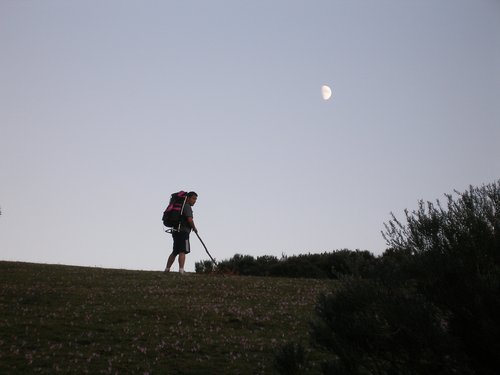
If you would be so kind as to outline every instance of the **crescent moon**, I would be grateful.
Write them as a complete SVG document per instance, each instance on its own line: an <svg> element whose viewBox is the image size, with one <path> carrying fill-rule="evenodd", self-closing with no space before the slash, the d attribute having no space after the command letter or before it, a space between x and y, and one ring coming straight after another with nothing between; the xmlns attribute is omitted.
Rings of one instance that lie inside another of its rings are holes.
<svg viewBox="0 0 500 375"><path fill-rule="evenodd" d="M324 84L321 88L321 91L322 97L325 101L330 99L332 92L329 86L325 85Z"/></svg>

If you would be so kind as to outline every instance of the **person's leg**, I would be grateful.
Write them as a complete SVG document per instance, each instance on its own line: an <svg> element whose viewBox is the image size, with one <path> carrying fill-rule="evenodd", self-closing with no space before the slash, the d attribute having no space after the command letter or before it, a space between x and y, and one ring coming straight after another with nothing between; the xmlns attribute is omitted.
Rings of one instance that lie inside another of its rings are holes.
<svg viewBox="0 0 500 375"><path fill-rule="evenodd" d="M184 245L184 237L181 233L177 232L172 232L173 244L173 250L168 259L166 267L165 272L169 272L171 267L172 266L174 262L176 257L182 249Z"/></svg>
<svg viewBox="0 0 500 375"><path fill-rule="evenodd" d="M186 254L182 252L180 253L179 254L179 259L178 257L179 267L179 271L180 273L184 273L185 256Z"/></svg>
<svg viewBox="0 0 500 375"><path fill-rule="evenodd" d="M168 258L168 259L166 267L165 272L169 272L172 265L173 264L176 257L176 255L173 251Z"/></svg>
<svg viewBox="0 0 500 375"><path fill-rule="evenodd" d="M182 249L179 253L179 271L180 273L184 273L184 268L186 253L187 255L190 251L189 234L190 233L183 233L183 236Z"/></svg>

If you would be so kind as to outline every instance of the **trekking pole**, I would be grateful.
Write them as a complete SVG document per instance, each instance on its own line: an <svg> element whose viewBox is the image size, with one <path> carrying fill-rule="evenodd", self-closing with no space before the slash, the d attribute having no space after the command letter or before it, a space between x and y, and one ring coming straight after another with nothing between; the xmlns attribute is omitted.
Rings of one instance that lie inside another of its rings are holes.
<svg viewBox="0 0 500 375"><path fill-rule="evenodd" d="M204 248L206 252L215 266L217 267L217 263L216 262L209 252L206 246L201 238L198 234L199 233L195 232L197 236Z"/></svg>

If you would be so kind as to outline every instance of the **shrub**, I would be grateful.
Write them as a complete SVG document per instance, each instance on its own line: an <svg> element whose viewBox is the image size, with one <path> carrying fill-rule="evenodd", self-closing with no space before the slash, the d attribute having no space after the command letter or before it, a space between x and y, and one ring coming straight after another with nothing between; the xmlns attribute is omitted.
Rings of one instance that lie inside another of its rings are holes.
<svg viewBox="0 0 500 375"><path fill-rule="evenodd" d="M315 342L331 352L331 360L323 366L323 373L348 374L495 374L500 366L500 360L497 355L500 349L500 180L496 183L447 196L446 208L438 201L434 203L419 201L417 210L410 212L405 209L406 223L402 223L393 214L383 233L389 248L373 265L363 279L340 277L340 286L333 294L321 297L316 307L316 318L312 324L312 337Z"/></svg>
<svg viewBox="0 0 500 375"><path fill-rule="evenodd" d="M500 181L477 188L471 186L465 193L456 192L457 198L447 194L446 210L438 200L436 204L420 201L417 210L412 212L405 211L406 221L405 226L392 215L392 219L385 227L384 236L393 253L399 255L404 261L399 269L400 275L395 274L398 279L404 278L404 272L416 280L420 290L424 292L427 298L449 314L448 323L450 334L459 339L464 350L477 373L490 374L500 367L500 360L497 355L500 349Z"/></svg>
<svg viewBox="0 0 500 375"><path fill-rule="evenodd" d="M215 271L215 267L212 261L208 260L204 260L204 261L195 263L195 272L198 273L210 273L214 271Z"/></svg>
<svg viewBox="0 0 500 375"><path fill-rule="evenodd" d="M366 277L372 274L377 258L371 253L367 251L351 251L346 249L329 253L315 254L304 254L288 257L283 255L280 260L274 256L261 256L256 259L249 255L236 254L232 258L219 262L218 269L228 272L241 275L264 276L316 278L337 278L347 275ZM197 273L212 272L212 265L208 262L203 262L195 265Z"/></svg>
<svg viewBox="0 0 500 375"><path fill-rule="evenodd" d="M347 275L359 277L368 277L371 273L376 261L376 257L368 251L362 251L358 250L354 251L346 250L340 250L329 254L329 259L330 277L337 279Z"/></svg>
<svg viewBox="0 0 500 375"><path fill-rule="evenodd" d="M255 275L259 271L258 266L254 257L249 255L236 254L230 259L219 262L219 269L236 274L243 275Z"/></svg>
<svg viewBox="0 0 500 375"><path fill-rule="evenodd" d="M458 368L466 368L457 352L456 343L447 334L447 327L441 323L446 319L445 313L419 293L410 285L392 287L375 280L347 278L341 281L341 285L333 294L321 296L316 307L316 319L312 322L311 335L314 341L331 352L331 360L324 364L323 369L324 374L428 374L434 373L445 374L454 374Z"/></svg>

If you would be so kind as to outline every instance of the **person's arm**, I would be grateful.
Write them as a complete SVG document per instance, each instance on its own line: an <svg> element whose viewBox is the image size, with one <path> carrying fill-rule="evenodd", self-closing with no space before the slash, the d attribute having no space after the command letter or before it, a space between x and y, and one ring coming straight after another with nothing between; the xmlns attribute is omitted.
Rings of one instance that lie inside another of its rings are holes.
<svg viewBox="0 0 500 375"><path fill-rule="evenodd" d="M198 231L195 225L194 221L192 217L187 217L187 220L188 224L192 230L196 233L198 233Z"/></svg>

